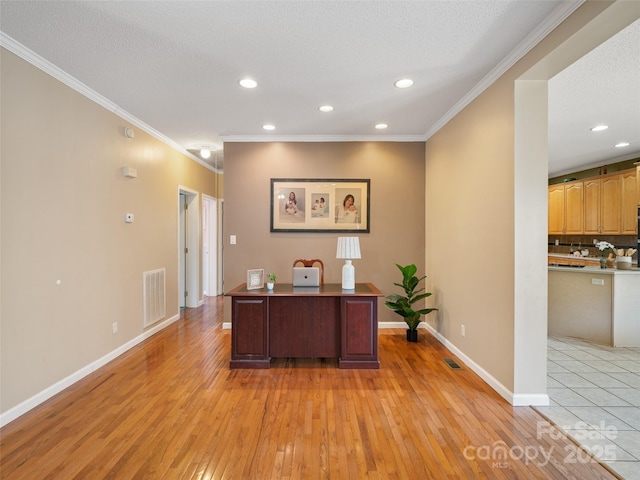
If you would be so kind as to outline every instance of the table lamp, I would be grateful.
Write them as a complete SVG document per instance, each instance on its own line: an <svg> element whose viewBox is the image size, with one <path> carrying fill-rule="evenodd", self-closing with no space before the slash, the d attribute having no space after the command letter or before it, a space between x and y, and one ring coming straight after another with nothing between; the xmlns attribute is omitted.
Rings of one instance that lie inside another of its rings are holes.
<svg viewBox="0 0 640 480"><path fill-rule="evenodd" d="M342 269L342 290L355 290L355 269L352 263L352 259L360 259L361 255L358 237L338 237L337 250L336 258L345 259L345 263Z"/></svg>

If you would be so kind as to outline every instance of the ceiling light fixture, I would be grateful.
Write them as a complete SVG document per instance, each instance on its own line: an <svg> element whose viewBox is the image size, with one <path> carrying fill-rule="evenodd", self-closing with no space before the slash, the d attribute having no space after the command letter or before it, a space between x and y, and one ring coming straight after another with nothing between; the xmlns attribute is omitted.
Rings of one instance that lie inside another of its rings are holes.
<svg viewBox="0 0 640 480"><path fill-rule="evenodd" d="M607 125L597 125L599 126L592 127L590 130L594 132L597 132L605 130L609 128Z"/></svg>
<svg viewBox="0 0 640 480"><path fill-rule="evenodd" d="M262 128L265 130L275 130L276 127L274 125L268 124L264 124Z"/></svg>
<svg viewBox="0 0 640 480"><path fill-rule="evenodd" d="M334 107L330 105L324 105L317 108L322 112L330 112L334 110Z"/></svg>
<svg viewBox="0 0 640 480"><path fill-rule="evenodd" d="M620 148L629 146L631 144L628 142L620 142L615 145L616 148Z"/></svg>
<svg viewBox="0 0 640 480"><path fill-rule="evenodd" d="M381 124L376 124L375 127L376 129L380 129L379 130L388 128L388 125L384 123L379 123Z"/></svg>
<svg viewBox="0 0 640 480"><path fill-rule="evenodd" d="M241 79L239 82L240 85L245 88L250 89L257 87L257 82L249 78L244 78L246 79Z"/></svg>
<svg viewBox="0 0 640 480"><path fill-rule="evenodd" d="M200 155L203 159L207 159L210 158L211 154L211 150L210 147L204 146L203 146L200 151Z"/></svg>
<svg viewBox="0 0 640 480"><path fill-rule="evenodd" d="M401 79L396 81L394 84L395 87L401 89L408 88L414 85L414 81L410 79L406 78L405 79Z"/></svg>

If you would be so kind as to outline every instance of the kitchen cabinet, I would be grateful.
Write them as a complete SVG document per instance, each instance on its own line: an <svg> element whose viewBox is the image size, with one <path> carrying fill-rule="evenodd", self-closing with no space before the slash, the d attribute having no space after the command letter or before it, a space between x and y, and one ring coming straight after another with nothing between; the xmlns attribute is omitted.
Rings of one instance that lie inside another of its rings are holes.
<svg viewBox="0 0 640 480"><path fill-rule="evenodd" d="M622 179L620 174L613 174L615 175L605 176L601 181L601 188L602 192L601 201L601 216L600 233L605 234L617 234L621 233L622 225Z"/></svg>
<svg viewBox="0 0 640 480"><path fill-rule="evenodd" d="M637 213L638 197L640 193L637 186L637 179L636 170L629 170L621 173L622 189L622 203L621 234L634 234L638 233L638 224Z"/></svg>
<svg viewBox="0 0 640 480"><path fill-rule="evenodd" d="M549 186L548 193L548 234L564 234L564 218L565 214L564 197L564 187L563 183L558 185Z"/></svg>
<svg viewBox="0 0 640 480"><path fill-rule="evenodd" d="M640 162L638 162L634 165L637 165L636 172L636 187L637 203L640 208ZM640 226L637 227L640 228Z"/></svg>
<svg viewBox="0 0 640 480"><path fill-rule="evenodd" d="M601 217L601 180L598 178L584 179L584 234L596 234L600 233Z"/></svg>
<svg viewBox="0 0 640 480"><path fill-rule="evenodd" d="M578 181L565 184L565 234L581 234L583 231L583 222L584 218L583 209L584 202L583 191L583 181Z"/></svg>
<svg viewBox="0 0 640 480"><path fill-rule="evenodd" d="M564 214L566 218L562 231L549 231L550 234L564 233L569 234L594 234L623 235L636 234L638 229L637 212L637 207L640 195L640 190L638 186L638 178L636 168L598 177L582 179L582 192L578 194L577 189L567 194L567 187L576 182L564 184L565 190L565 210ZM581 195L583 210L582 224L575 219L569 220L569 202L573 202L571 208L575 209ZM552 214L550 209L549 213L550 219ZM558 201L559 194L554 200ZM559 185L554 185L555 187L559 189ZM581 226L582 230L578 231Z"/></svg>
<svg viewBox="0 0 640 480"><path fill-rule="evenodd" d="M581 234L583 231L584 214L583 213L583 181L574 181L549 187L548 194L549 215L548 216L548 229L550 234Z"/></svg>

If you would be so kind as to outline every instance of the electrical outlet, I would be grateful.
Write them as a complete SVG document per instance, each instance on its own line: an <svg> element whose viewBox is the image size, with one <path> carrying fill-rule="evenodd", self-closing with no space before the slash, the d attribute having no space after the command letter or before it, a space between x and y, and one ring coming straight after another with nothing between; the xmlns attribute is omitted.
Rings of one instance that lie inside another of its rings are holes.
<svg viewBox="0 0 640 480"><path fill-rule="evenodd" d="M465 326L463 325L461 325L461 333L462 337L465 337Z"/></svg>
<svg viewBox="0 0 640 480"><path fill-rule="evenodd" d="M118 332L118 326L117 322L114 322L112 325L112 331L113 335L116 335Z"/></svg>

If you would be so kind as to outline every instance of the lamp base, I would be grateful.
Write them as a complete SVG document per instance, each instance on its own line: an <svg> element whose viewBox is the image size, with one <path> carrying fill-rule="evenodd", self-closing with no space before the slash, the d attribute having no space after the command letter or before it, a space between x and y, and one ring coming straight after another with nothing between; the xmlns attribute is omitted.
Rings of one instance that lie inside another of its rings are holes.
<svg viewBox="0 0 640 480"><path fill-rule="evenodd" d="M342 269L342 290L355 290L355 268L352 264L352 260L347 259Z"/></svg>

